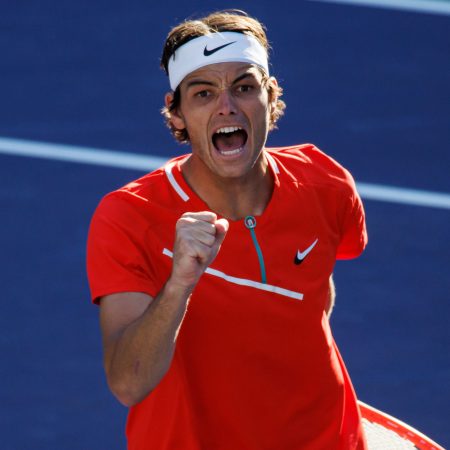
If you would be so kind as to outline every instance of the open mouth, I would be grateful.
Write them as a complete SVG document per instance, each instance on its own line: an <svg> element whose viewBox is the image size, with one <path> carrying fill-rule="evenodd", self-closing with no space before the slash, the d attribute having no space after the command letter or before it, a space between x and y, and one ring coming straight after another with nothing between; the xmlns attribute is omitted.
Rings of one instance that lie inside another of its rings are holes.
<svg viewBox="0 0 450 450"><path fill-rule="evenodd" d="M219 129L213 134L212 139L213 144L216 149L221 154L225 156L231 156L237 154L242 150L245 145L247 141L248 136L246 131L242 128L237 126L231 126L227 127L223 127Z"/></svg>

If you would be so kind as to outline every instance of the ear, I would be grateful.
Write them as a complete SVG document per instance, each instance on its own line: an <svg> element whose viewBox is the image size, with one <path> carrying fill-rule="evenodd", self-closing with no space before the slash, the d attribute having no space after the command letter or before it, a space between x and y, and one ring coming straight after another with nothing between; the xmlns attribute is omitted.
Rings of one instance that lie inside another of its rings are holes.
<svg viewBox="0 0 450 450"><path fill-rule="evenodd" d="M278 87L278 83L275 77L270 77L267 82L267 85L272 88L268 90L269 94L269 106L272 114L275 110L276 110L278 98L278 89L275 89Z"/></svg>
<svg viewBox="0 0 450 450"><path fill-rule="evenodd" d="M181 130L185 129L186 125L182 114L180 110L180 109L179 105L178 107L171 111L169 113L170 118L169 119L171 123L176 129ZM172 103L174 96L173 92L170 92L165 95L165 105L168 112Z"/></svg>

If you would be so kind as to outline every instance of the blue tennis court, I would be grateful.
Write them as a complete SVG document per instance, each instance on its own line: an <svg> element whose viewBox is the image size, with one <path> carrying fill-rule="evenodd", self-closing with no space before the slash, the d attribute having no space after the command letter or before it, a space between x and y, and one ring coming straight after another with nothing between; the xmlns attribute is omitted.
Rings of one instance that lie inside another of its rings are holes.
<svg viewBox="0 0 450 450"><path fill-rule="evenodd" d="M450 213L450 1L412 2L396 0L393 4L441 4L441 8L421 10L364 6L348 2L240 0L239 5L217 0L174 1L170 5L140 1L78 2L42 0L34 3L10 2L1 5L0 183L3 311L0 315L1 434L3 450L124 449L125 410L109 393L103 373L97 309L90 304L85 268L85 246L90 217L102 195L151 170L159 162L189 150L175 144L159 113L168 84L164 74L158 67L161 47L169 28L186 17L232 6L246 10L266 24L273 48L271 69L283 88L287 111L268 143L274 146L313 142L352 171L365 201L370 243L361 259L336 264L337 303L331 320L335 336L360 399L414 426L445 447L450 445L449 415L450 395L450 333L448 323L450 312L450 241L448 236Z"/></svg>

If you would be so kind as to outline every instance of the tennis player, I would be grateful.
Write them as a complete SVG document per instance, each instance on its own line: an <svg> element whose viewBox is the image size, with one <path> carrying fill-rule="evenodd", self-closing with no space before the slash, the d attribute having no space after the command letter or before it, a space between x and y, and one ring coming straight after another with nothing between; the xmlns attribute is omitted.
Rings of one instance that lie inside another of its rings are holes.
<svg viewBox="0 0 450 450"><path fill-rule="evenodd" d="M334 299L332 276L335 260L359 256L367 242L363 207L349 172L313 145L296 145L286 148L265 148L267 136L283 112L282 91L269 71L267 34L260 22L238 11L214 13L202 19L183 22L171 30L164 45L162 64L167 73L171 89L165 98L164 116L177 141L189 143L191 153L171 160L163 167L104 197L93 216L88 243L88 271L93 301L100 306L105 372L112 393L130 408L126 431L129 450L190 450L301 450L366 449L355 393L331 333L328 319Z"/></svg>

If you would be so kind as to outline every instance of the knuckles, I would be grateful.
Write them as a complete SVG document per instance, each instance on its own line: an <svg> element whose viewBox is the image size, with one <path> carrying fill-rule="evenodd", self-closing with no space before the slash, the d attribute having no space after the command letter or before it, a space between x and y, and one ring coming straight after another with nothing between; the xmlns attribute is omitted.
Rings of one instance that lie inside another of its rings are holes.
<svg viewBox="0 0 450 450"><path fill-rule="evenodd" d="M186 212L181 215L181 219L187 218L200 221L210 222L212 223L217 220L217 216L215 213L208 211L205 211L201 212Z"/></svg>
<svg viewBox="0 0 450 450"><path fill-rule="evenodd" d="M176 224L176 228L174 248L174 257L173 274L182 278L188 278L192 281L193 273L196 280L199 277L214 258L217 253L219 246L217 244L221 238L221 233L216 229L217 215L211 212L189 213L183 214L178 220Z"/></svg>
<svg viewBox="0 0 450 450"><path fill-rule="evenodd" d="M193 213L184 213L178 220L176 224L176 232L187 232L192 231L194 234L196 231L200 231L214 235L216 234L216 228L214 224L215 219L208 221L193 217ZM210 213L214 216L216 214Z"/></svg>
<svg viewBox="0 0 450 450"><path fill-rule="evenodd" d="M216 240L217 231L214 223L217 216L213 213L204 212L202 213L188 213L183 214L178 220L176 224L176 230L174 252L177 256L188 255L195 255L201 260L209 258Z"/></svg>

